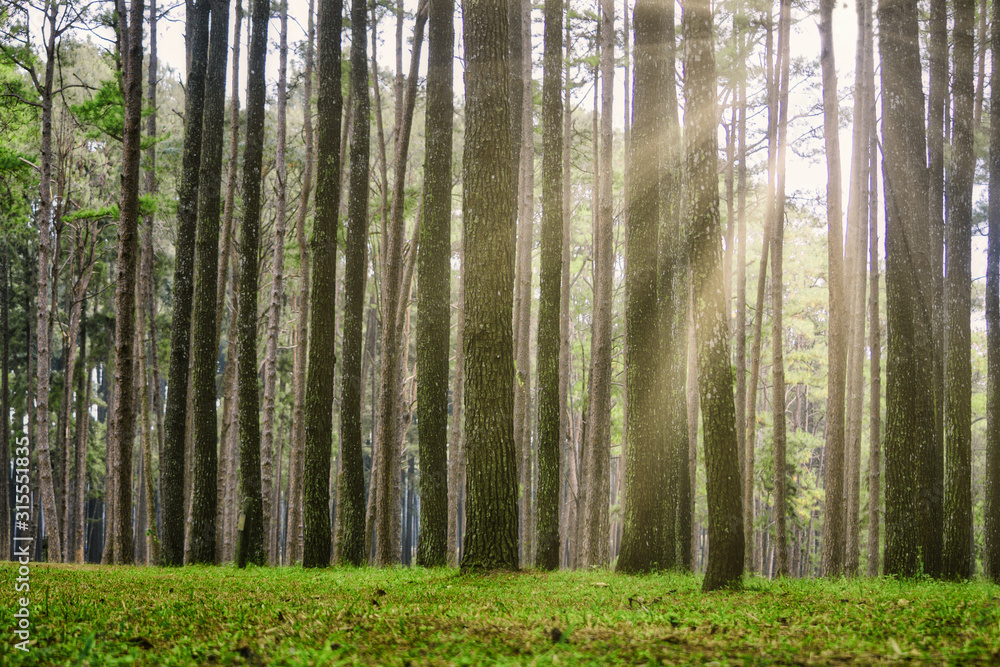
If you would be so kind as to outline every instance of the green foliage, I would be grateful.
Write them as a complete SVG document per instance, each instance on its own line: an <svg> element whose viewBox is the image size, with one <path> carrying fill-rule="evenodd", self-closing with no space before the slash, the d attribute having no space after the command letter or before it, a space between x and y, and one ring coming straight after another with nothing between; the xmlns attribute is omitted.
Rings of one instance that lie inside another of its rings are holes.
<svg viewBox="0 0 1000 667"><path fill-rule="evenodd" d="M806 663L907 661L946 663L988 663L1000 658L1000 611L994 601L998 588L982 582L966 585L892 580L774 581L751 579L742 591L701 594L699 577L668 574L633 578L600 571L461 576L454 570L301 569L188 567L182 570L33 565L32 575L32 646L26 655L5 644L5 664L221 664L524 664L697 663L722 657L735 663ZM16 564L0 564L3 579L14 581ZM0 610L0 623L12 623L13 606Z"/></svg>

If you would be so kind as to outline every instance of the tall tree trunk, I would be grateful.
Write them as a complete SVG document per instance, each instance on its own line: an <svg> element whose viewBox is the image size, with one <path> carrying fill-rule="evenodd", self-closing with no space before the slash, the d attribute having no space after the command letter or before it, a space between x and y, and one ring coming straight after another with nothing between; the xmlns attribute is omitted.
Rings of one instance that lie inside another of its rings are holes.
<svg viewBox="0 0 1000 667"><path fill-rule="evenodd" d="M600 166L598 174L598 190L599 202L596 227L594 231L594 309L592 321L591 362L592 389L588 410L591 426L585 446L589 449L589 475L584 540L582 547L583 565L605 567L609 564L610 435L613 287L614 258L612 220L613 212L612 171L614 60L614 0L602 0L600 7L601 21L600 67L601 71Z"/></svg>
<svg viewBox="0 0 1000 667"><path fill-rule="evenodd" d="M464 538L463 569L518 569L517 471L513 435L513 407L514 381L512 326L514 264L514 180L510 131L510 86L507 42L508 18L503 3L467 3L463 12L466 64L466 129L464 155L463 235L465 240L465 312L468 335L463 341L466 361L466 424L468 463L468 528Z"/></svg>
<svg viewBox="0 0 1000 667"><path fill-rule="evenodd" d="M363 404L363 330L365 287L367 271L370 106L368 86L367 45L367 3L363 0L353 0L351 12L352 45L351 50L351 82L354 108L350 158L350 179L346 225L344 312L342 360L342 386L340 416L340 478L338 482L338 561L342 564L361 565L365 562L364 543L364 517L365 505L363 443L361 416Z"/></svg>
<svg viewBox="0 0 1000 667"><path fill-rule="evenodd" d="M277 100L277 122L275 164L277 179L276 185L274 250L272 263L273 279L269 304L264 374L264 399L261 444L261 473L264 531L269 532L273 510L271 497L274 438L275 403L277 352L280 318L284 291L284 259L286 224L287 169L286 158L287 60L288 2L284 0L280 8L279 58ZM274 554L267 548L269 562L274 562Z"/></svg>
<svg viewBox="0 0 1000 667"><path fill-rule="evenodd" d="M264 77L270 9L268 0L255 0L252 8L253 26L248 57L247 122L243 177L244 212L239 249L239 281L240 303L237 331L239 361L237 366L241 509L235 555L237 567L243 568L249 563L264 565L267 559L264 532L261 462L261 443L258 396L257 339L257 307L260 210L264 129L265 84ZM283 228L283 211L279 206L277 226ZM277 233L276 245L283 245L283 229ZM275 283L281 283L280 265L276 268ZM279 167L279 189L283 186ZM272 445L267 442L267 453Z"/></svg>
<svg viewBox="0 0 1000 667"><path fill-rule="evenodd" d="M117 398L110 426L111 449L115 454L114 468L116 501L114 560L115 564L132 564L132 447L135 424L133 381L135 332L135 292L138 263L139 174L140 158L142 91L142 46L143 2L139 0L130 6L128 46L124 58L125 106L121 200L118 228L118 250L115 304L115 390ZM58 546L53 547L50 534L50 551L58 552Z"/></svg>
<svg viewBox="0 0 1000 667"><path fill-rule="evenodd" d="M293 403L291 445L289 457L289 491L285 564L300 562L302 551L302 491L304 467L306 370L311 262L310 251L306 233L306 219L313 178L313 156L314 144L311 108L312 96L314 24L313 17L313 0L309 0L303 93L305 161L296 226L296 232L300 264L298 306L293 363Z"/></svg>
<svg viewBox="0 0 1000 667"><path fill-rule="evenodd" d="M90 368L88 367L86 350L87 328L86 301L81 308L81 321L80 338L81 342L80 363L83 371L77 389L78 398L75 451L76 455L76 466L75 475L73 513L71 520L74 525L74 538L70 556L71 563L84 563L84 548L86 531L85 518L87 467L87 449L89 434L91 391Z"/></svg>
<svg viewBox="0 0 1000 667"><path fill-rule="evenodd" d="M228 0L212 0L209 57L206 73L202 160L200 164L195 298L193 305L193 367L192 371L194 446L193 493L190 562L212 564L216 555L216 529L218 454L216 450L218 442L215 389L218 348L215 344L217 329L215 308L219 246L219 230L225 80L228 55Z"/></svg>
<svg viewBox="0 0 1000 667"><path fill-rule="evenodd" d="M557 569L559 565L559 461L560 457L558 400L559 378L559 308L561 277L562 205L562 54L563 8L561 0L547 0L545 4L543 97L542 104L543 144L543 179L539 308L537 349L539 442L538 447L539 474L536 566L542 569Z"/></svg>
<svg viewBox="0 0 1000 667"><path fill-rule="evenodd" d="M744 570L743 517L739 487L731 482L740 478L736 445L735 418L726 311L721 272L721 228L718 209L717 140L715 122L716 84L711 7L708 0L693 0L684 9L683 20L687 57L685 63L685 118L690 121L685 133L687 146L686 169L690 182L686 190L690 226L692 279L701 289L694 306L695 335L698 347L699 391L702 406L709 519L709 558L703 586L704 591L739 585Z"/></svg>
<svg viewBox="0 0 1000 667"><path fill-rule="evenodd" d="M789 570L786 519L787 515L786 498L787 461L786 452L786 417L784 357L783 304L784 287L783 276L783 243L785 219L785 154L787 143L790 48L791 0L782 0L779 22L779 60L781 64L778 79L779 98L776 176L773 240L771 247L772 261L772 402L773 430L774 492L773 508L775 524L776 576L788 576Z"/></svg>
<svg viewBox="0 0 1000 667"><path fill-rule="evenodd" d="M517 143L512 144L518 176L515 285L514 326L515 364L517 376L514 398L514 436L518 460L520 491L519 519L521 563L525 565L531 562L533 554L530 546L534 537L530 530L531 492L530 454L531 448L530 416L531 390L530 325L533 298L531 294L534 220L534 144L531 5L529 1L509 2L512 7L517 5L516 28L511 26L511 33L518 32L520 49L516 63L511 62L512 72L516 69L521 81L520 96L514 95L512 101L512 124L518 126Z"/></svg>
<svg viewBox="0 0 1000 667"><path fill-rule="evenodd" d="M417 85L417 71L427 15L426 0L418 8L414 32L411 63L395 146L393 195L385 255L383 259L382 289L383 317L380 346L382 350L377 437L381 441L375 446L379 453L380 483L376 490L375 564L385 566L397 563L400 557L399 538L394 527L394 517L400 507L399 484L399 441L402 433L398 430L399 416L399 352L402 346L399 336L398 304L405 293L401 288L403 237L404 226L403 209L406 165Z"/></svg>
<svg viewBox="0 0 1000 667"><path fill-rule="evenodd" d="M193 291L200 161L208 44L209 0L194 0L187 7L188 14L186 31L189 60L185 106L185 129L181 181L178 187L178 223L173 290L174 301L170 345L170 359L164 433L164 456L160 463L163 495L163 561L165 565L180 566L184 558L185 510L184 484L186 415L187 410Z"/></svg>
<svg viewBox="0 0 1000 667"><path fill-rule="evenodd" d="M629 412L626 428L626 497L622 543L616 570L627 573L645 572L658 568L663 555L664 460L656 416L660 336L657 312L657 259L664 144L667 129L663 115L656 110L665 104L666 80L672 74L667 61L670 8L665 0L637 0L634 12L635 63L632 136L630 146L630 189L626 194L629 204L626 250L626 392Z"/></svg>
<svg viewBox="0 0 1000 667"><path fill-rule="evenodd" d="M53 207L51 194L52 164L52 116L55 51L59 5L51 0L46 7L46 63L43 83L39 90L41 101L41 151L38 212L39 242L37 260L37 294L35 308L36 325L37 375L34 408L34 448L37 453L38 479L45 523L49 537L49 552L55 561L61 552L61 544L49 440L49 395L51 364L51 339L49 321L51 242Z"/></svg>
<svg viewBox="0 0 1000 667"><path fill-rule="evenodd" d="M426 126L427 144L424 172L423 219L421 223L418 261L417 388L421 417L418 422L421 503L419 537L416 562L422 566L438 566L446 564L448 497L447 435L450 323L450 294L453 84L454 0L431 0L429 29Z"/></svg>
<svg viewBox="0 0 1000 667"><path fill-rule="evenodd" d="M929 469L935 446L931 288L933 283L927 200L926 153L924 133L912 131L922 123L924 102L920 81L917 11L914 5L896 0L881 0L878 8L882 94L882 136L886 221L886 281L888 318L887 379L886 488L886 541L883 572L887 575L916 576L922 566L927 573L932 561L932 546L942 526L935 524L931 509L936 495Z"/></svg>
<svg viewBox="0 0 1000 667"><path fill-rule="evenodd" d="M952 76L949 70L948 19L948 0L931 0L929 8L929 79L927 123L928 190L931 275L932 295L933 375L935 431L932 459L928 461L928 473L932 475L930 505L930 512L936 516L935 525L942 526L943 463L945 387L946 321L949 304L945 301L944 266L945 216L944 212L946 187L944 148L948 133L949 99L949 84ZM924 572L936 576L940 570L940 562L943 534L934 535L931 551L923 554Z"/></svg>
<svg viewBox="0 0 1000 667"><path fill-rule="evenodd" d="M845 290L849 303L849 330L846 378L847 395L846 406L845 456L846 466L845 489L846 503L845 526L846 530L845 571L850 577L858 573L860 554L860 465L864 388L864 374L866 294L865 257L868 244L870 157L867 89L870 84L865 75L868 39L865 30L865 15L870 13L870 7L865 0L858 0L857 5L858 32L855 63L854 112L851 171L848 210L847 247L845 261Z"/></svg>
<svg viewBox="0 0 1000 667"><path fill-rule="evenodd" d="M942 576L951 579L968 579L972 573L973 558L972 554L973 528L972 506L971 399L971 278L972 195L975 166L973 110L975 0L956 0L954 34L954 109L952 139L952 164L950 172L948 200L947 259L945 285L947 302L946 339L946 393L945 420L947 472L945 483L944 544L942 559Z"/></svg>
<svg viewBox="0 0 1000 667"><path fill-rule="evenodd" d="M571 136L572 126L571 82L570 70L572 57L571 16L567 13L565 21L563 90L563 126L562 149L563 171L562 230L562 264L560 302L560 352L559 401L560 420L559 443L563 453L560 476L563 487L563 524L561 528L562 543L566 544L567 521L569 504L568 492L570 471L569 438L572 416L569 411L568 400L570 373L570 335L569 298L572 279L570 275L570 253L572 214Z"/></svg>
<svg viewBox="0 0 1000 667"><path fill-rule="evenodd" d="M988 364L987 377L987 419L984 527L985 548L983 555L985 572L995 583L1000 582L1000 86L991 84L990 113L990 130L989 189L986 308ZM991 64L993 72L1000 72L1000 3L994 2L991 29Z"/></svg>
<svg viewBox="0 0 1000 667"><path fill-rule="evenodd" d="M690 488L688 457L688 429L686 405L686 374L689 287L686 245L688 226L685 221L682 201L683 181L683 152L678 112L676 82L670 73L675 71L676 36L673 5L667 4L666 33L666 75L663 79L666 127L663 149L660 191L661 212L658 263L657 307L660 331L660 348L659 405L662 412L659 456L664 459L664 504L660 521L664 529L663 551L660 567L672 569L678 566L678 551L681 547L681 534L689 529L689 521L681 518L689 514L689 508L682 498L681 487Z"/></svg>
<svg viewBox="0 0 1000 667"><path fill-rule="evenodd" d="M867 55L865 59L867 122L870 162L869 171L869 195L868 218L870 243L869 248L869 282L871 287L869 299L870 412L869 475L869 498L868 517L869 523L867 573L869 577L877 577L879 570L880 523L881 519L880 502L881 430L881 326L879 300L878 215L878 154L874 81L874 38L871 0L866 0L865 30Z"/></svg>
<svg viewBox="0 0 1000 667"><path fill-rule="evenodd" d="M823 572L826 577L837 577L842 573L844 560L844 440L846 353L845 300L843 260L843 235L841 205L841 174L839 136L839 107L832 27L833 0L821 0L820 15L821 66L823 85L824 133L827 168L828 279L829 291L828 395L827 404L825 498L825 520L823 542Z"/></svg>
<svg viewBox="0 0 1000 667"><path fill-rule="evenodd" d="M308 373L306 382L305 447L303 509L303 543L302 562L304 567L326 567L331 557L331 534L329 504L329 478L331 465L333 389L335 350L336 255L340 190L339 133L343 104L341 88L341 56L342 0L321 0L320 8L317 118L319 123L317 159L317 208L311 244L315 267Z"/></svg>
<svg viewBox="0 0 1000 667"><path fill-rule="evenodd" d="M734 25L738 25L737 65L738 69L737 92L739 114L736 128L737 138L737 158L739 165L737 172L737 231L736 322L735 327L736 417L738 441L743 487L750 487L752 501L752 480L748 475L746 459L748 438L747 409L747 339L746 248L748 240L746 222L747 168L746 122L747 110L747 74L745 50L747 42L745 9L742 0L739 1ZM752 530L752 516L745 518L745 529ZM753 503L748 504L744 490L744 514ZM746 540L744 545L752 544L752 540ZM745 557L745 565L751 560Z"/></svg>

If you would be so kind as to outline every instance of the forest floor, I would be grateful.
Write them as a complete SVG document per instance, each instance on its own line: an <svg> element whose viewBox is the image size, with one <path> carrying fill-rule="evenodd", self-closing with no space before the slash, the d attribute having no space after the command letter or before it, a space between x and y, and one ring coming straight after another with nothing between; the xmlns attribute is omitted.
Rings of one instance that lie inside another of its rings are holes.
<svg viewBox="0 0 1000 667"><path fill-rule="evenodd" d="M265 665L381 664L385 665L687 663L744 664L919 663L1000 664L1000 587L980 581L964 584L863 579L816 581L748 579L742 591L702 594L699 577L684 575L621 576L605 571L477 575L442 569L338 569L190 567L175 569L32 564L30 575L30 652L15 650L15 614L17 566L1 563L0 664L29 665Z"/></svg>

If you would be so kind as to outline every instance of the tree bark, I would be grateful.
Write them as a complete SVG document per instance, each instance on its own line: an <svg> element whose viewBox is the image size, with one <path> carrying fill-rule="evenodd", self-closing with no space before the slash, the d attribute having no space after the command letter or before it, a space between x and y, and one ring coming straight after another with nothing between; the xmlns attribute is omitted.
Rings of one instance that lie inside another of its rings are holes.
<svg viewBox="0 0 1000 667"><path fill-rule="evenodd" d="M823 539L823 576L836 577L842 573L844 562L844 444L846 352L845 301L843 259L843 237L841 203L841 175L839 137L839 107L832 27L833 0L821 0L820 11L821 68L823 85L824 133L827 168L828 273L829 295L828 389L827 406L825 498L825 521Z"/></svg>
<svg viewBox="0 0 1000 667"><path fill-rule="evenodd" d="M265 72L268 26L270 8L267 0L255 0L252 10L253 26L248 56L247 120L243 178L244 211L239 248L239 279L240 305L237 327L238 353L239 359L237 368L241 503L235 557L237 567L243 568L249 563L264 565L267 559L265 546L262 490L260 417L258 399L257 324L258 259L260 252L260 195L264 134ZM283 228L283 212L279 206L277 226ZM280 265L276 270L275 283L281 283ZM283 246L282 228L275 244ZM278 167L280 189L283 169ZM269 454L271 445L269 441L266 445Z"/></svg>
<svg viewBox="0 0 1000 667"><path fill-rule="evenodd" d="M277 351L280 319L284 290L284 260L286 224L287 172L286 155L287 71L287 53L288 5L287 0L283 0L280 6L279 61L277 95L277 123L275 157L276 185L274 246L272 265L273 279L269 303L264 369L264 400L260 450L261 464L261 488L263 503L263 521L264 531L269 532L273 510L271 497L273 461ZM274 562L274 554L267 548L269 562Z"/></svg>
<svg viewBox="0 0 1000 667"><path fill-rule="evenodd" d="M664 464L657 417L660 333L657 312L657 260L664 144L667 130L663 116L656 110L663 105L667 78L672 75L667 57L670 9L666 0L637 0L633 17L635 54L633 122L630 151L629 213L626 242L626 392L629 412L626 427L626 497L622 543L616 570L627 573L647 572L662 567L664 536L663 507Z"/></svg>
<svg viewBox="0 0 1000 667"><path fill-rule="evenodd" d="M364 377L362 369L364 304L367 263L369 144L370 107L368 86L367 45L367 3L363 0L353 0L351 12L352 45L351 50L351 80L354 110L350 158L350 177L346 226L344 310L344 339L342 351L342 378L340 438L341 473L338 482L338 560L340 564L362 565L366 561L364 549L365 508L364 467L362 448L363 439L361 418Z"/></svg>
<svg viewBox="0 0 1000 667"><path fill-rule="evenodd" d="M918 572L932 573L932 545L940 534L940 523L935 524L931 509L936 495L929 469L935 446L931 288L933 283L928 221L925 133L912 131L922 123L924 99L920 83L920 63L917 40L918 28L916 6L897 0L881 0L878 8L882 93L882 137L886 219L886 283L888 312L886 449L886 540L883 572L887 575L915 576Z"/></svg>
<svg viewBox="0 0 1000 667"><path fill-rule="evenodd" d="M376 446L379 453L380 484L376 487L375 550L375 564L387 566L397 563L400 557L399 539L393 518L400 508L399 482L399 443L402 435L399 429L399 389L400 349L398 305L404 293L401 288L403 237L404 228L403 209L406 166L417 85L417 71L427 15L426 0L418 8L414 32L411 63L395 146L393 195L385 254L383 261L382 288L383 317L380 345L382 352L380 371L380 384L377 437L381 440Z"/></svg>
<svg viewBox="0 0 1000 667"><path fill-rule="evenodd" d="M418 424L421 504L417 564L423 566L440 566L446 564L448 504L447 432L450 324L450 293L452 156L454 0L432 0L429 12L429 29L426 126L427 142L424 172L423 219L421 223L417 272L418 300L417 340L418 367L417 386L420 417Z"/></svg>
<svg viewBox="0 0 1000 667"><path fill-rule="evenodd" d="M947 259L945 285L947 303L946 326L945 434L947 473L945 480L944 537L941 575L949 579L965 580L972 576L973 556L971 413L972 388L971 349L971 250L974 172L975 168L973 102L975 0L956 0L954 16L954 70L953 91L955 103L952 136L952 162L948 187Z"/></svg>
<svg viewBox="0 0 1000 667"><path fill-rule="evenodd" d="M1000 86L991 85L990 112L990 129L989 188L986 308L988 365L987 374L987 421L984 520L984 570L994 583L1000 582ZM1000 3L994 2L991 29L991 59L992 71L1000 71Z"/></svg>
<svg viewBox="0 0 1000 667"><path fill-rule="evenodd" d="M313 0L309 0L303 93L305 161L296 226L297 243L299 250L300 270L297 320L293 361L293 404L291 445L289 457L289 491L285 564L300 562L302 553L302 491L304 468L306 362L310 299L311 255L306 233L306 219L313 178L313 159L314 144L311 108L313 87L313 45L314 39Z"/></svg>
<svg viewBox="0 0 1000 667"><path fill-rule="evenodd" d="M514 263L514 180L510 131L510 86L507 42L508 20L504 3L468 2L463 11L466 64L466 119L463 214L466 261L464 268L466 336L463 342L466 362L466 424L468 464L468 527L464 540L463 569L518 570L517 470L513 437L513 404L514 382L512 327Z"/></svg>
<svg viewBox="0 0 1000 667"><path fill-rule="evenodd" d="M336 259L340 190L339 137L343 103L341 88L341 58L342 0L320 0L319 46L317 119L319 123L316 210L311 246L315 267L308 373L306 383L305 445L303 509L303 545L302 562L304 567L324 567L329 565L331 556L331 534L329 504L329 479L331 464L333 383L336 345L335 336Z"/></svg>
<svg viewBox="0 0 1000 667"><path fill-rule="evenodd" d="M689 123L685 133L687 148L686 164L690 182L686 189L688 213L690 217L692 279L700 288L694 304L695 335L698 347L699 393L702 407L709 517L709 558L703 586L704 591L739 586L744 568L743 515L738 481L740 477L736 441L732 372L730 364L728 320L721 271L721 227L718 208L717 139L715 128L716 83L711 6L708 0L692 0L684 9L683 22L687 56L685 63L685 118Z"/></svg>
<svg viewBox="0 0 1000 667"><path fill-rule="evenodd" d="M559 348L559 309L561 278L562 199L562 38L563 8L561 0L547 0L545 5L543 98L542 103L543 145L543 178L540 283L537 350L539 443L538 447L539 475L536 567L549 570L557 569L559 565L559 416L558 412Z"/></svg>
<svg viewBox="0 0 1000 667"><path fill-rule="evenodd" d="M789 575L786 495L787 464L786 447L787 440L785 419L786 415L784 360L783 308L784 300L783 263L785 212L785 154L787 143L790 48L791 0L782 0L779 22L779 60L781 64L778 76L778 126L776 176L773 240L771 245L772 263L772 404L773 426L774 496L773 508L775 523L776 576L784 577Z"/></svg>
<svg viewBox="0 0 1000 667"><path fill-rule="evenodd" d="M188 6L187 27L186 31L189 56L181 182L178 187L178 223L173 291L174 299L170 347L171 353L168 374L168 388L164 432L164 455L161 465L163 496L163 563L174 567L183 564L184 554L185 513L184 483L186 414L190 356L192 311L199 180L198 166L201 158L202 127L209 33L209 0L194 0Z"/></svg>
<svg viewBox="0 0 1000 667"><path fill-rule="evenodd" d="M124 59L125 118L123 136L122 182L118 231L118 250L115 307L115 390L117 398L110 426L110 449L115 452L114 468L116 500L114 564L132 564L132 447L135 424L133 381L135 332L135 294L138 253L139 182L142 93L142 46L143 2L139 0L130 6L128 47ZM53 547L50 534L50 552L58 553L58 546Z"/></svg>
<svg viewBox="0 0 1000 667"><path fill-rule="evenodd" d="M193 308L193 366L192 371L194 446L193 493L190 563L213 564L216 556L216 529L218 454L216 450L218 442L215 387L218 349L215 344L217 329L215 306L218 271L220 204L225 80L228 55L228 0L212 0L210 41L205 87L205 104L202 130L203 140L199 177L197 256L195 269L196 287Z"/></svg>

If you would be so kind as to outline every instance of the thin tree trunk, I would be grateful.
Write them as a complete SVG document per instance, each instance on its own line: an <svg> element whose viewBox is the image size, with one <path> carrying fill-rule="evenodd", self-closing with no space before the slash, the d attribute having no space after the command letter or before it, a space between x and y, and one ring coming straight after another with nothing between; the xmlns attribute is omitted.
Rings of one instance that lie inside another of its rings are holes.
<svg viewBox="0 0 1000 667"><path fill-rule="evenodd" d="M0 347L0 403L0 410L5 415L10 415L9 370L9 345L10 333L9 322L10 276L9 237L5 232L2 239L3 247L0 259L0 336L2 336L2 347ZM0 431L0 467L2 479L0 483L0 545L0 560L6 560L10 558L11 533L10 516L10 454L9 439L11 430L10 426L5 424Z"/></svg>
<svg viewBox="0 0 1000 667"><path fill-rule="evenodd" d="M310 303L310 250L306 232L306 219L313 178L313 156L312 95L314 24L314 3L309 0L303 93L305 161L296 226L296 233L299 252L300 270L298 304L299 313L296 328L293 362L293 403L291 445L289 457L289 492L285 565L301 561L302 541L302 490L304 466L305 424L305 393L308 327Z"/></svg>
<svg viewBox="0 0 1000 667"><path fill-rule="evenodd" d="M987 397L986 478L984 498L984 537L985 545L983 557L985 571L994 583L1000 582L1000 86L991 85L990 112L990 129L989 188L986 308L988 365L987 372ZM991 71L1000 71L1000 3L994 2L991 31Z"/></svg>
<svg viewBox="0 0 1000 667"><path fill-rule="evenodd" d="M277 128L275 160L277 180L276 186L274 250L272 263L273 279L269 306L264 368L264 397L261 445L261 474L263 509L263 525L265 530L269 529L272 510L271 490L272 482L272 460L275 408L276 373L278 337L282 303L284 292L284 254L286 223L286 210L287 172L285 155L286 135L287 85L287 31L288 23L287 0L283 0L280 7L279 59L277 101ZM268 560L273 563L274 556L268 548Z"/></svg>
<svg viewBox="0 0 1000 667"><path fill-rule="evenodd" d="M398 481L399 455L398 445L401 434L398 430L398 383L400 342L397 309L403 293L401 289L403 231L403 208L406 166L417 86L417 74L427 13L425 0L418 10L414 31L410 73L407 79L406 93L395 150L393 196L386 250L383 260L382 290L383 318L380 346L381 350L379 420L378 437L379 465L382 475L376 491L376 509L375 564L382 566L388 566L398 562L400 554L398 533L393 528L393 515L398 511L400 502Z"/></svg>
<svg viewBox="0 0 1000 667"><path fill-rule="evenodd" d="M953 89L955 104L952 137L952 162L948 187L947 260L945 286L947 303L946 340L945 422L947 473L945 482L944 541L941 573L945 578L963 580L971 577L973 561L972 469L971 402L972 398L971 339L971 256L973 185L975 167L973 101L975 0L955 0Z"/></svg>
<svg viewBox="0 0 1000 667"><path fill-rule="evenodd" d="M511 6L518 5L516 31L520 36L522 54L516 64L522 83L519 98L516 94L512 112L521 111L517 118L519 144L514 144L514 151L519 158L515 165L518 169L518 206L514 316L515 348L517 380L514 397L514 436L518 460L520 492L519 517L521 562L526 565L531 561L532 551L530 545L534 537L530 530L531 485L530 468L530 450L531 446L530 419L531 374L530 337L533 235L534 227L534 147L531 3L523 0L519 3L511 2Z"/></svg>
<svg viewBox="0 0 1000 667"><path fill-rule="evenodd" d="M832 27L833 0L821 0L820 15L821 66L823 85L824 133L827 167L828 281L829 293L828 393L827 404L825 500L823 547L823 576L836 577L844 571L844 440L846 352L847 347L843 258L843 234L841 216L841 176L839 134L839 107Z"/></svg>
<svg viewBox="0 0 1000 667"><path fill-rule="evenodd" d="M318 87L317 118L319 123L317 159L317 208L311 245L315 268L306 398L303 492L303 541L302 562L304 567L326 567L331 557L331 533L329 503L329 482L332 441L332 407L334 391L336 260L340 190L339 137L342 111L340 38L342 25L342 0L321 0L318 42L320 50L317 74Z"/></svg>
<svg viewBox="0 0 1000 667"><path fill-rule="evenodd" d="M198 167L200 163L208 44L209 0L194 0L188 5L187 28L186 32L189 60L185 106L185 132L182 162L182 175L178 190L178 222L173 290L174 302L172 320L164 440L164 456L161 462L161 477L163 491L163 560L165 565L178 566L183 563L185 550L185 451L191 335L191 329L199 179Z"/></svg>

